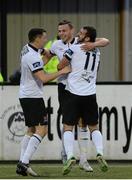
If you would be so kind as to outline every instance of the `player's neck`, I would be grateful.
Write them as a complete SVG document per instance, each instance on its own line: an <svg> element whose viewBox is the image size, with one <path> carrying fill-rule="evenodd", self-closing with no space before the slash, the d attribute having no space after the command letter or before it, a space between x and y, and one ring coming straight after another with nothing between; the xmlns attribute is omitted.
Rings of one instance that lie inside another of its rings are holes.
<svg viewBox="0 0 132 180"><path fill-rule="evenodd" d="M39 49L41 48L37 45L39 44L33 43L29 43L30 45L37 49Z"/></svg>
<svg viewBox="0 0 132 180"><path fill-rule="evenodd" d="M73 40L74 42L74 37L72 37L70 38L66 41L64 43L68 44L66 43L72 43Z"/></svg>

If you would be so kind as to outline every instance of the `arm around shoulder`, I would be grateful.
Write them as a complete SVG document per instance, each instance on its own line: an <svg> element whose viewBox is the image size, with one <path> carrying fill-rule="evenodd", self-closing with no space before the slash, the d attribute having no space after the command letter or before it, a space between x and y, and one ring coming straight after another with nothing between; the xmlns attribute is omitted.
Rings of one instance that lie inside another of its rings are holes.
<svg viewBox="0 0 132 180"><path fill-rule="evenodd" d="M97 47L102 47L106 46L110 43L109 39L105 38L96 38L95 45Z"/></svg>
<svg viewBox="0 0 132 180"><path fill-rule="evenodd" d="M94 42L85 42L81 47L82 50L87 51L93 50L94 48L99 47L103 47L107 46L110 42L108 39L104 38L96 38L96 41Z"/></svg>

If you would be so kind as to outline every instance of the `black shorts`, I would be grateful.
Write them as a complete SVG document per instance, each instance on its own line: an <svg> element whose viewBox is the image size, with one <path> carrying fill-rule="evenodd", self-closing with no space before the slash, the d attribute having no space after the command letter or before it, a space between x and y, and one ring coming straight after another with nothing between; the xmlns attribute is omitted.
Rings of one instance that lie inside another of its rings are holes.
<svg viewBox="0 0 132 180"><path fill-rule="evenodd" d="M62 122L65 124L70 125L75 125L77 124L80 117L83 119L83 123L86 125L94 125L98 124L98 106L96 100L96 94L87 96L80 96L73 94L69 92L67 96L67 101L65 101L64 105L63 114L63 118Z"/></svg>
<svg viewBox="0 0 132 180"><path fill-rule="evenodd" d="M63 83L59 83L58 86L58 94L59 108L58 113L60 114L64 114L62 113L63 111L63 105L66 99L67 93L67 91L65 89L65 85Z"/></svg>
<svg viewBox="0 0 132 180"><path fill-rule="evenodd" d="M20 101L20 103L22 107L25 119L25 125L29 127L31 127L36 126L40 124L41 125L47 125L48 123L47 119L47 115L45 106L43 98L23 98L19 99Z"/></svg>

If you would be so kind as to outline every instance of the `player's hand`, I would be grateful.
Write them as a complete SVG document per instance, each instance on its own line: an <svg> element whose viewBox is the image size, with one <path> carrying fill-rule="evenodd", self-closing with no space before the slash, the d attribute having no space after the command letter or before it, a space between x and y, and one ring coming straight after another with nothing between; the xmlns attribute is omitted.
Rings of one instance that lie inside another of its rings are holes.
<svg viewBox="0 0 132 180"><path fill-rule="evenodd" d="M41 48L41 55L45 55L46 53L46 51L44 47L42 50Z"/></svg>
<svg viewBox="0 0 132 180"><path fill-rule="evenodd" d="M86 52L87 51L93 50L95 47L95 46L94 42L88 42L84 44L81 46L81 49Z"/></svg>
<svg viewBox="0 0 132 180"><path fill-rule="evenodd" d="M66 74L71 72L71 66L69 65L65 67L61 70L62 74Z"/></svg>
<svg viewBox="0 0 132 180"><path fill-rule="evenodd" d="M63 58L63 61L62 59L58 65L57 64L57 69L60 70L69 65L69 61L65 58Z"/></svg>

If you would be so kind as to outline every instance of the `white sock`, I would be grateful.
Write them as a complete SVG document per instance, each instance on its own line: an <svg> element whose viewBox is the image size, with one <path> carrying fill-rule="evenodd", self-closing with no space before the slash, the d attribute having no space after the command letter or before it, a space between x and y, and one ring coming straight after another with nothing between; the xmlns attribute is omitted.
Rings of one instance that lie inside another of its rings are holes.
<svg viewBox="0 0 132 180"><path fill-rule="evenodd" d="M29 160L30 160L32 156L35 152L37 149L37 148L41 142L42 141L42 137L41 136L37 134L33 134L33 136L31 137L26 150L22 159L22 163L29 164Z"/></svg>
<svg viewBox="0 0 132 180"><path fill-rule="evenodd" d="M65 131L64 134L64 145L67 156L67 159L71 158L72 155L73 157L73 149L74 137L73 132L69 131Z"/></svg>
<svg viewBox="0 0 132 180"><path fill-rule="evenodd" d="M92 135L92 140L96 148L97 154L99 153L99 154L103 155L103 144L102 135L100 131L98 130L94 130L91 135Z"/></svg>
<svg viewBox="0 0 132 180"><path fill-rule="evenodd" d="M78 141L80 152L80 162L86 162L87 160L87 151L88 145L87 147L88 143L87 145L88 141L88 136L87 127L81 128L82 127L78 127Z"/></svg>
<svg viewBox="0 0 132 180"><path fill-rule="evenodd" d="M25 135L21 142L21 148L20 157L20 161L22 161L22 159L27 147L30 139L32 137L28 135Z"/></svg>
<svg viewBox="0 0 132 180"><path fill-rule="evenodd" d="M66 153L64 143L64 134L63 127L61 131L62 144L62 152L63 156L67 156Z"/></svg>

